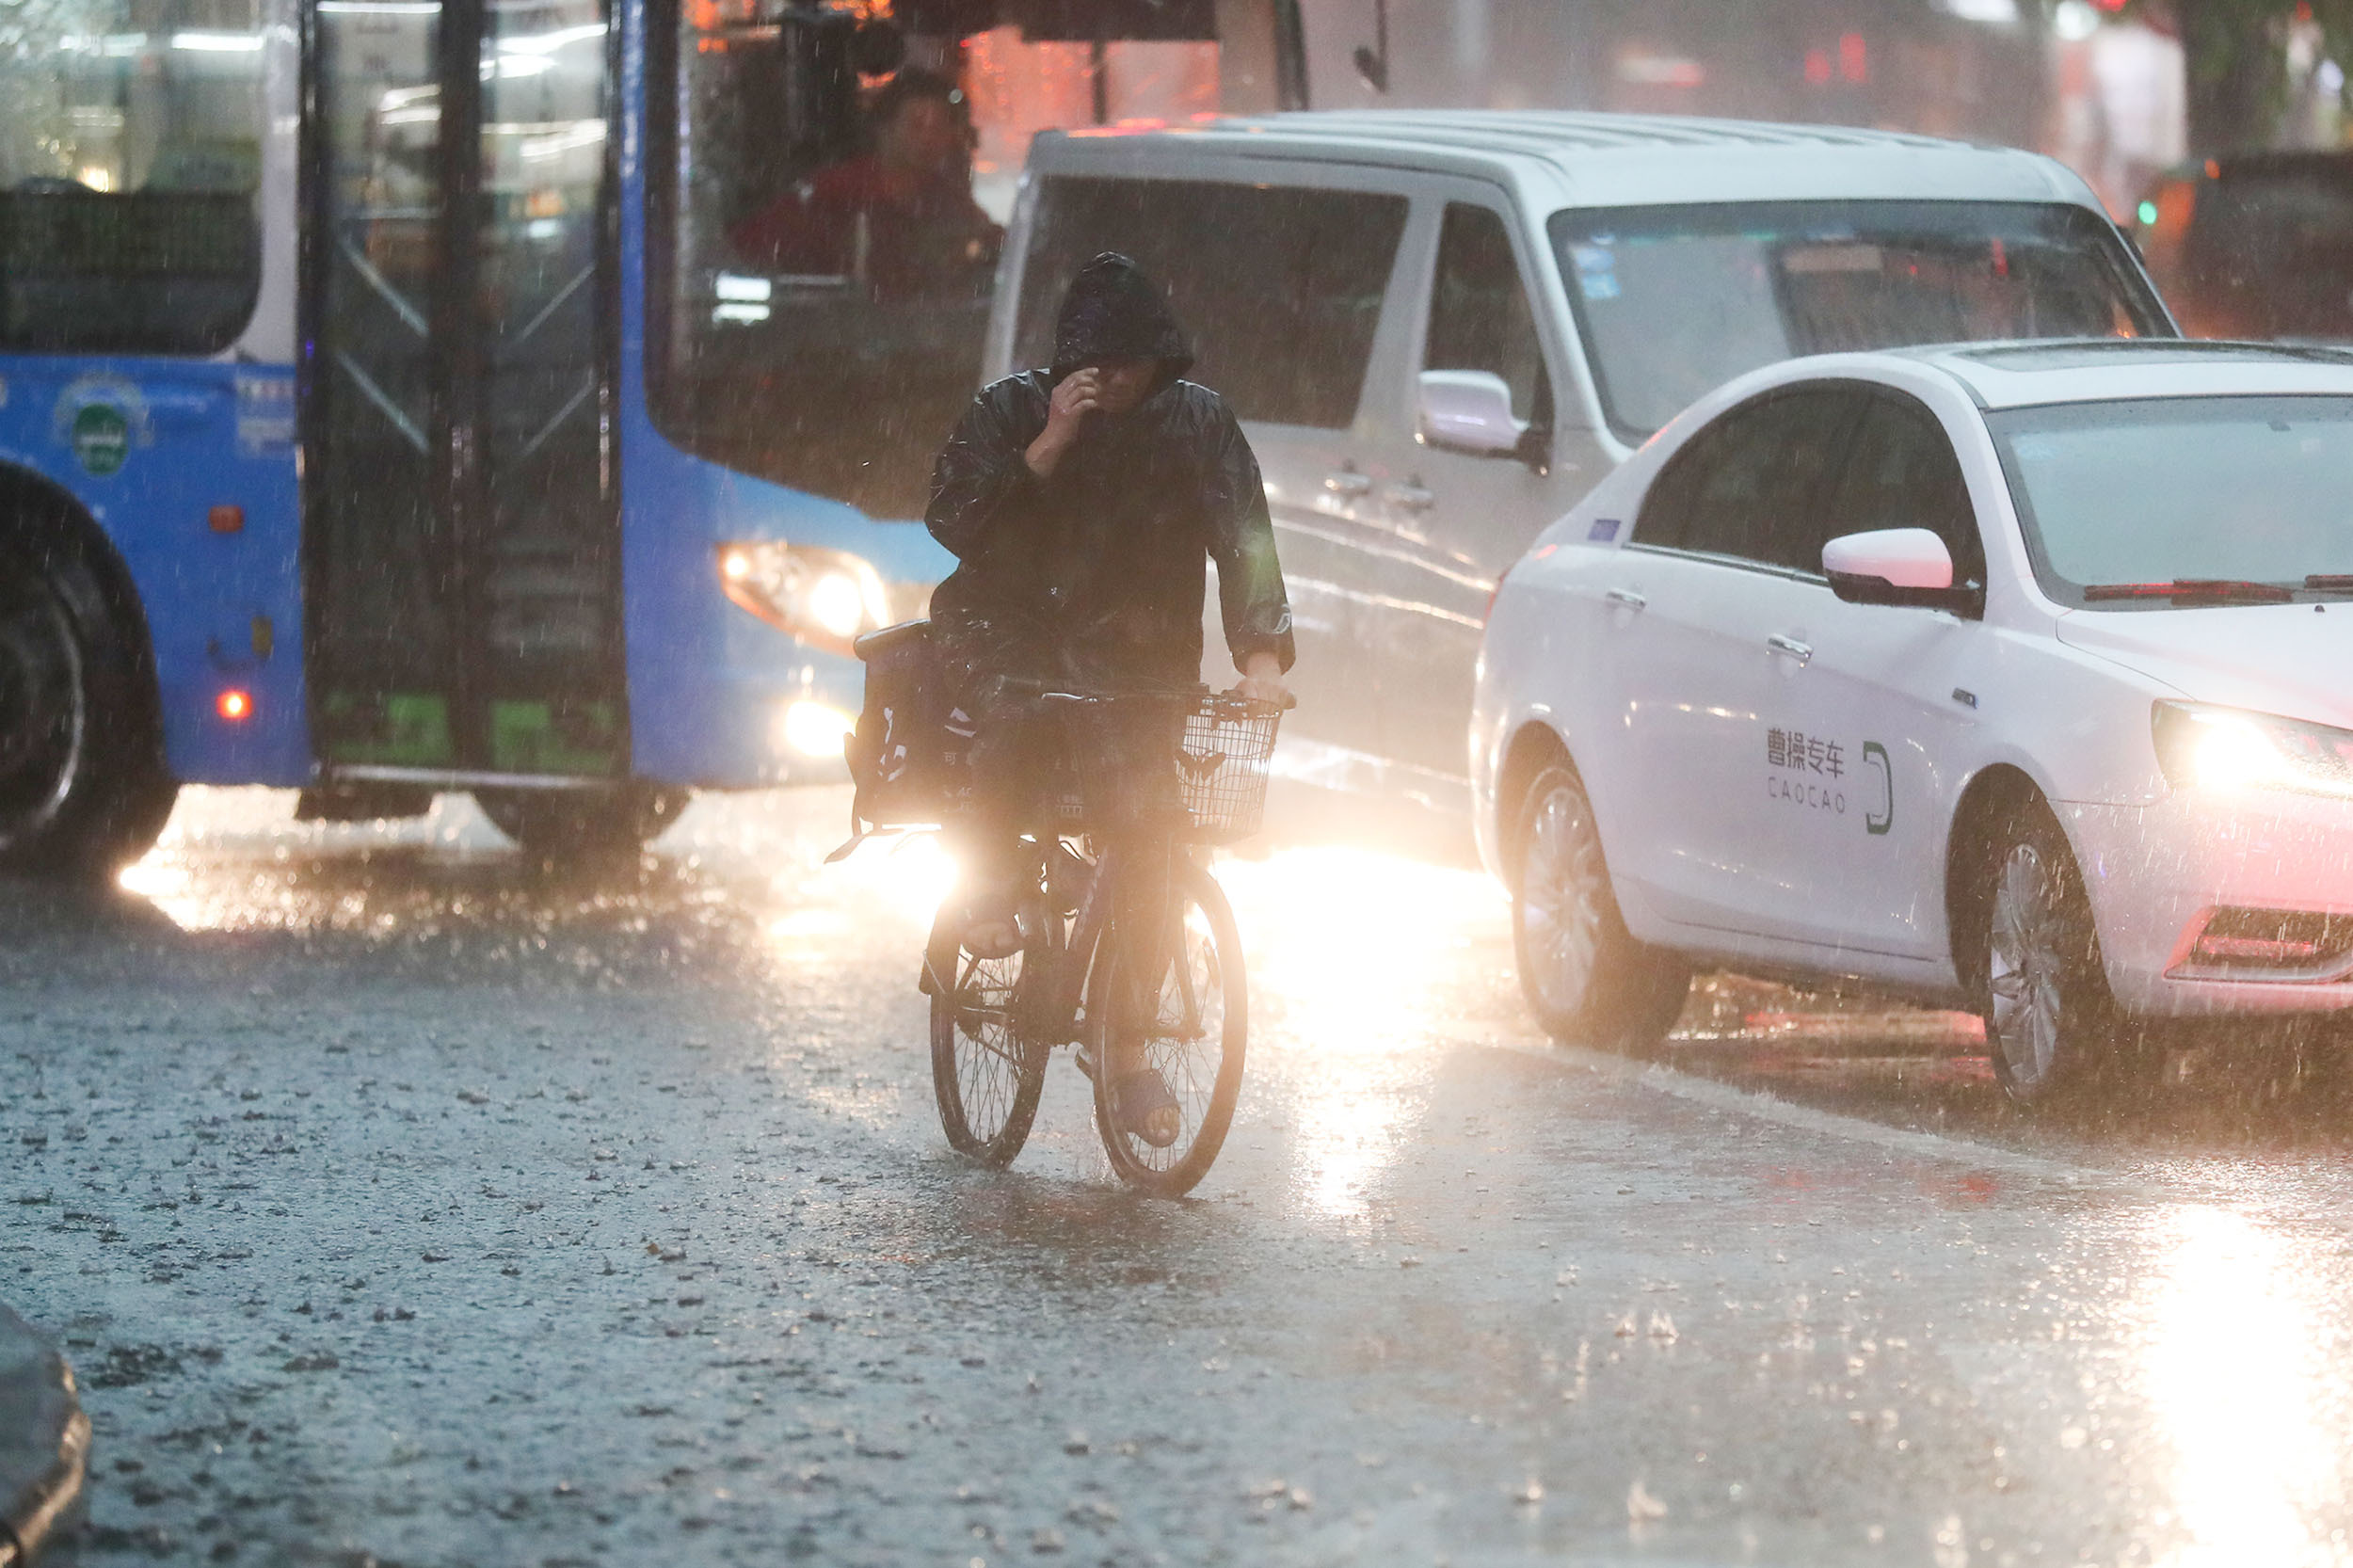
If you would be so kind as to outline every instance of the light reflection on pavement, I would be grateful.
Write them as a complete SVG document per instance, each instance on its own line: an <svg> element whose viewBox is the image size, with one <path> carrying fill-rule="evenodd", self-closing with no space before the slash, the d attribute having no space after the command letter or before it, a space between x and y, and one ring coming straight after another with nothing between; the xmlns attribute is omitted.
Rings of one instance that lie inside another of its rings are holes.
<svg viewBox="0 0 2353 1568"><path fill-rule="evenodd" d="M2342 1537L2323 1548L2309 1537L2314 1522L2343 1512L2345 1497L2343 1408L2324 1424L2315 1400L2333 1385L2342 1399L2343 1383L2325 1327L2342 1314L2342 1303L2313 1299L2313 1278L2300 1266L2294 1243L2268 1225L2229 1209L2193 1203L2156 1216L2146 1304L2149 1317L2143 1360L2150 1401L2174 1453L2171 1502L2185 1540L2174 1560L2185 1568L2218 1568L2249 1563L2296 1564L2345 1560Z"/></svg>
<svg viewBox="0 0 2353 1568"><path fill-rule="evenodd" d="M302 1464L247 1464L246 1491L294 1482L338 1502L332 1529L270 1514L248 1560L294 1560L335 1539L411 1563L552 1557L770 1560L783 1544L837 1561L1010 1560L1522 1561L2301 1564L2348 1562L2347 1434L2353 1432L2353 1192L2343 1096L2235 1064L2123 1112L2027 1119L2000 1102L1968 1021L1721 980L1703 988L1658 1069L1542 1042L1518 1002L1504 900L1482 876L1361 849L1295 848L1219 862L1252 957L1251 1074L1229 1148L1195 1204L1140 1204L1118 1192L1095 1144L1082 1080L1058 1055L1034 1142L1010 1175L972 1172L945 1154L933 1116L915 964L948 868L928 840L821 862L846 831L842 791L701 800L642 863L609 872L533 871L460 799L399 826L292 824L290 794L195 790L118 904L8 913L0 957L25 1004L0 1047L51 1090L0 1127L24 1151L0 1193L26 1204L0 1239L44 1260L0 1272L0 1294L62 1323L101 1294L80 1357L109 1368L125 1341L164 1345L187 1381L93 1389L103 1443L143 1453L163 1502L103 1482L92 1560L145 1551L144 1520L199 1541L220 1512L168 1440L205 1399L307 1423ZM524 1226L601 1247L605 1273L544 1273L553 1251L410 1279L430 1229L354 1241L327 1205L381 1132L303 1121L385 1097L451 1214L475 1184L540 1192ZM380 1380L341 1399L275 1375L289 1325L365 1368L392 1326L286 1316L346 1274L418 1307L508 1288L563 1303L549 1344L524 1356L442 1318L432 1351L472 1366L486 1401L436 1412ZM249 1162L297 1239L352 1248L312 1285L243 1210L204 1209L212 1258L121 1269L121 1249L168 1259L167 1215L115 1199L228 1148ZM553 1384L563 1445L452 1483L446 1463ZM436 1509L432 1484L540 1496L585 1470L610 1522ZM289 1007L374 1062L364 1100L339 1101L359 1067L272 1042L266 1020ZM623 1385L669 1376L748 1424L732 1439ZM388 1450L323 1430L358 1408L418 1455L353 1480L337 1468ZM757 1410L735 1391L791 1335L798 1369ZM171 1044L114 1079L75 1052ZM182 1341L213 1344L227 1385L215 1391Z"/></svg>

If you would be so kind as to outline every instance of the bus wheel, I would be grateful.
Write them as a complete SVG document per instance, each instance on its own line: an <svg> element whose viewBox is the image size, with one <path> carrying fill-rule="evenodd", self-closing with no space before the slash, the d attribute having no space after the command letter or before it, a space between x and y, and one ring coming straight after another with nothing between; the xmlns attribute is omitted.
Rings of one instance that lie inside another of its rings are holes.
<svg viewBox="0 0 2353 1568"><path fill-rule="evenodd" d="M627 785L612 789L552 790L475 790L475 800L497 827L530 855L544 860L606 856L620 853L632 854L673 824L690 798L686 791L643 785Z"/></svg>
<svg viewBox="0 0 2353 1568"><path fill-rule="evenodd" d="M177 789L163 761L152 688L133 643L111 614L97 578L73 555L62 549L41 555L0 542L0 871L47 875L103 876L147 852L170 814Z"/></svg>

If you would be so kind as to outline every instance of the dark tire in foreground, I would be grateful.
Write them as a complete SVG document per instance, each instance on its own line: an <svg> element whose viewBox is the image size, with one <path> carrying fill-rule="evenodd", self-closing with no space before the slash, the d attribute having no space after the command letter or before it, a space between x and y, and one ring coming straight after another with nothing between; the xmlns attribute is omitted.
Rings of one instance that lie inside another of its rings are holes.
<svg viewBox="0 0 2353 1568"><path fill-rule="evenodd" d="M2025 1105L2047 1104L2080 1095L2124 1064L2122 1025L2106 984L2092 913L2078 868L2058 823L2041 800L2022 800L2004 810L1986 839L1976 865L1971 984L1985 1020L1989 1054L1996 1078L2011 1099Z"/></svg>
<svg viewBox="0 0 2353 1568"><path fill-rule="evenodd" d="M149 850L168 818L178 790L163 760L157 697L140 636L110 600L98 576L75 552L62 545L40 550L0 536L0 872L83 878L104 877Z"/></svg>
<svg viewBox="0 0 2353 1568"><path fill-rule="evenodd" d="M611 788L531 790L482 789L472 792L489 821L529 855L549 861L632 855L668 828L691 798L685 791L641 785L627 785Z"/></svg>
<svg viewBox="0 0 2353 1568"><path fill-rule="evenodd" d="M1681 958L1639 942L1627 931L1611 889L1590 800L1575 771L1559 765L1540 773L1524 797L1513 845L1513 932L1517 968L1528 1002L1544 1029L1556 1039L1638 1052L1655 1047L1673 1025L1688 997L1691 969Z"/></svg>
<svg viewBox="0 0 2353 1568"><path fill-rule="evenodd" d="M1145 984L1141 998L1152 1015L1142 1028L1142 1040L1113 1041L1130 946L1114 925L1090 976L1086 1010L1093 1040L1096 1116L1099 1134L1115 1173L1129 1186L1153 1196L1176 1198L1189 1192L1209 1172L1226 1137L1241 1086L1247 1041L1247 979L1238 928L1221 888L1206 870L1181 857L1172 868L1174 951L1163 954L1158 984ZM1116 1064L1135 1058L1159 1071L1176 1102L1180 1130L1169 1147L1158 1148L1125 1128L1115 1104Z"/></svg>
<svg viewBox="0 0 2353 1568"><path fill-rule="evenodd" d="M1016 1023L1017 990L1029 955L1018 952L1001 959L982 959L963 951L951 936L940 936L932 942L927 959L931 995L930 1043L934 1086L944 1133L956 1151L990 1166L1004 1167L1019 1154L1032 1128L1043 1086L1048 1048L1023 1037Z"/></svg>

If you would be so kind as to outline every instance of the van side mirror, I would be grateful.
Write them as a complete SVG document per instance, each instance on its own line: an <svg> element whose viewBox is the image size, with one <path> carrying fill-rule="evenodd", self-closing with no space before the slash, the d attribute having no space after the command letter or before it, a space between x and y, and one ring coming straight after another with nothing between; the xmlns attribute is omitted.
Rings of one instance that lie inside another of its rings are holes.
<svg viewBox="0 0 2353 1568"><path fill-rule="evenodd" d="M1981 608L1982 590L1955 586L1953 563L1944 541L1932 531L1918 527L1861 532L1833 538L1822 548L1822 568L1836 597L1847 602L1926 607L1972 612Z"/></svg>
<svg viewBox="0 0 2353 1568"><path fill-rule="evenodd" d="M1425 439L1436 445L1479 456L1515 456L1523 455L1527 425L1513 414L1511 390L1501 377L1490 372L1465 370L1431 370L1419 376L1419 428Z"/></svg>

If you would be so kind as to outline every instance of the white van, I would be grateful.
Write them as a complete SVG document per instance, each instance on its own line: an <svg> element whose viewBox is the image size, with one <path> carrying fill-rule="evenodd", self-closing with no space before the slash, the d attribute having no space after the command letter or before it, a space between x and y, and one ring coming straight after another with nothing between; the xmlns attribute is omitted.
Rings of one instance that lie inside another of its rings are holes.
<svg viewBox="0 0 2353 1568"><path fill-rule="evenodd" d="M1288 771L1311 781L1468 812L1465 728L1484 615L1500 575L1540 532L1685 406L1731 376L1800 354L1985 339L2175 335L2175 328L2131 250L2081 180L2048 157L1909 136L1846 129L1609 115L1434 111L1294 114L1047 133L1034 141L1003 256L984 366L989 376L1048 362L1058 297L1075 268L1103 249L1126 251L1167 289L1199 352L1193 378L1224 393L1243 421L1261 463L1297 624L1299 712L1285 726Z"/></svg>

